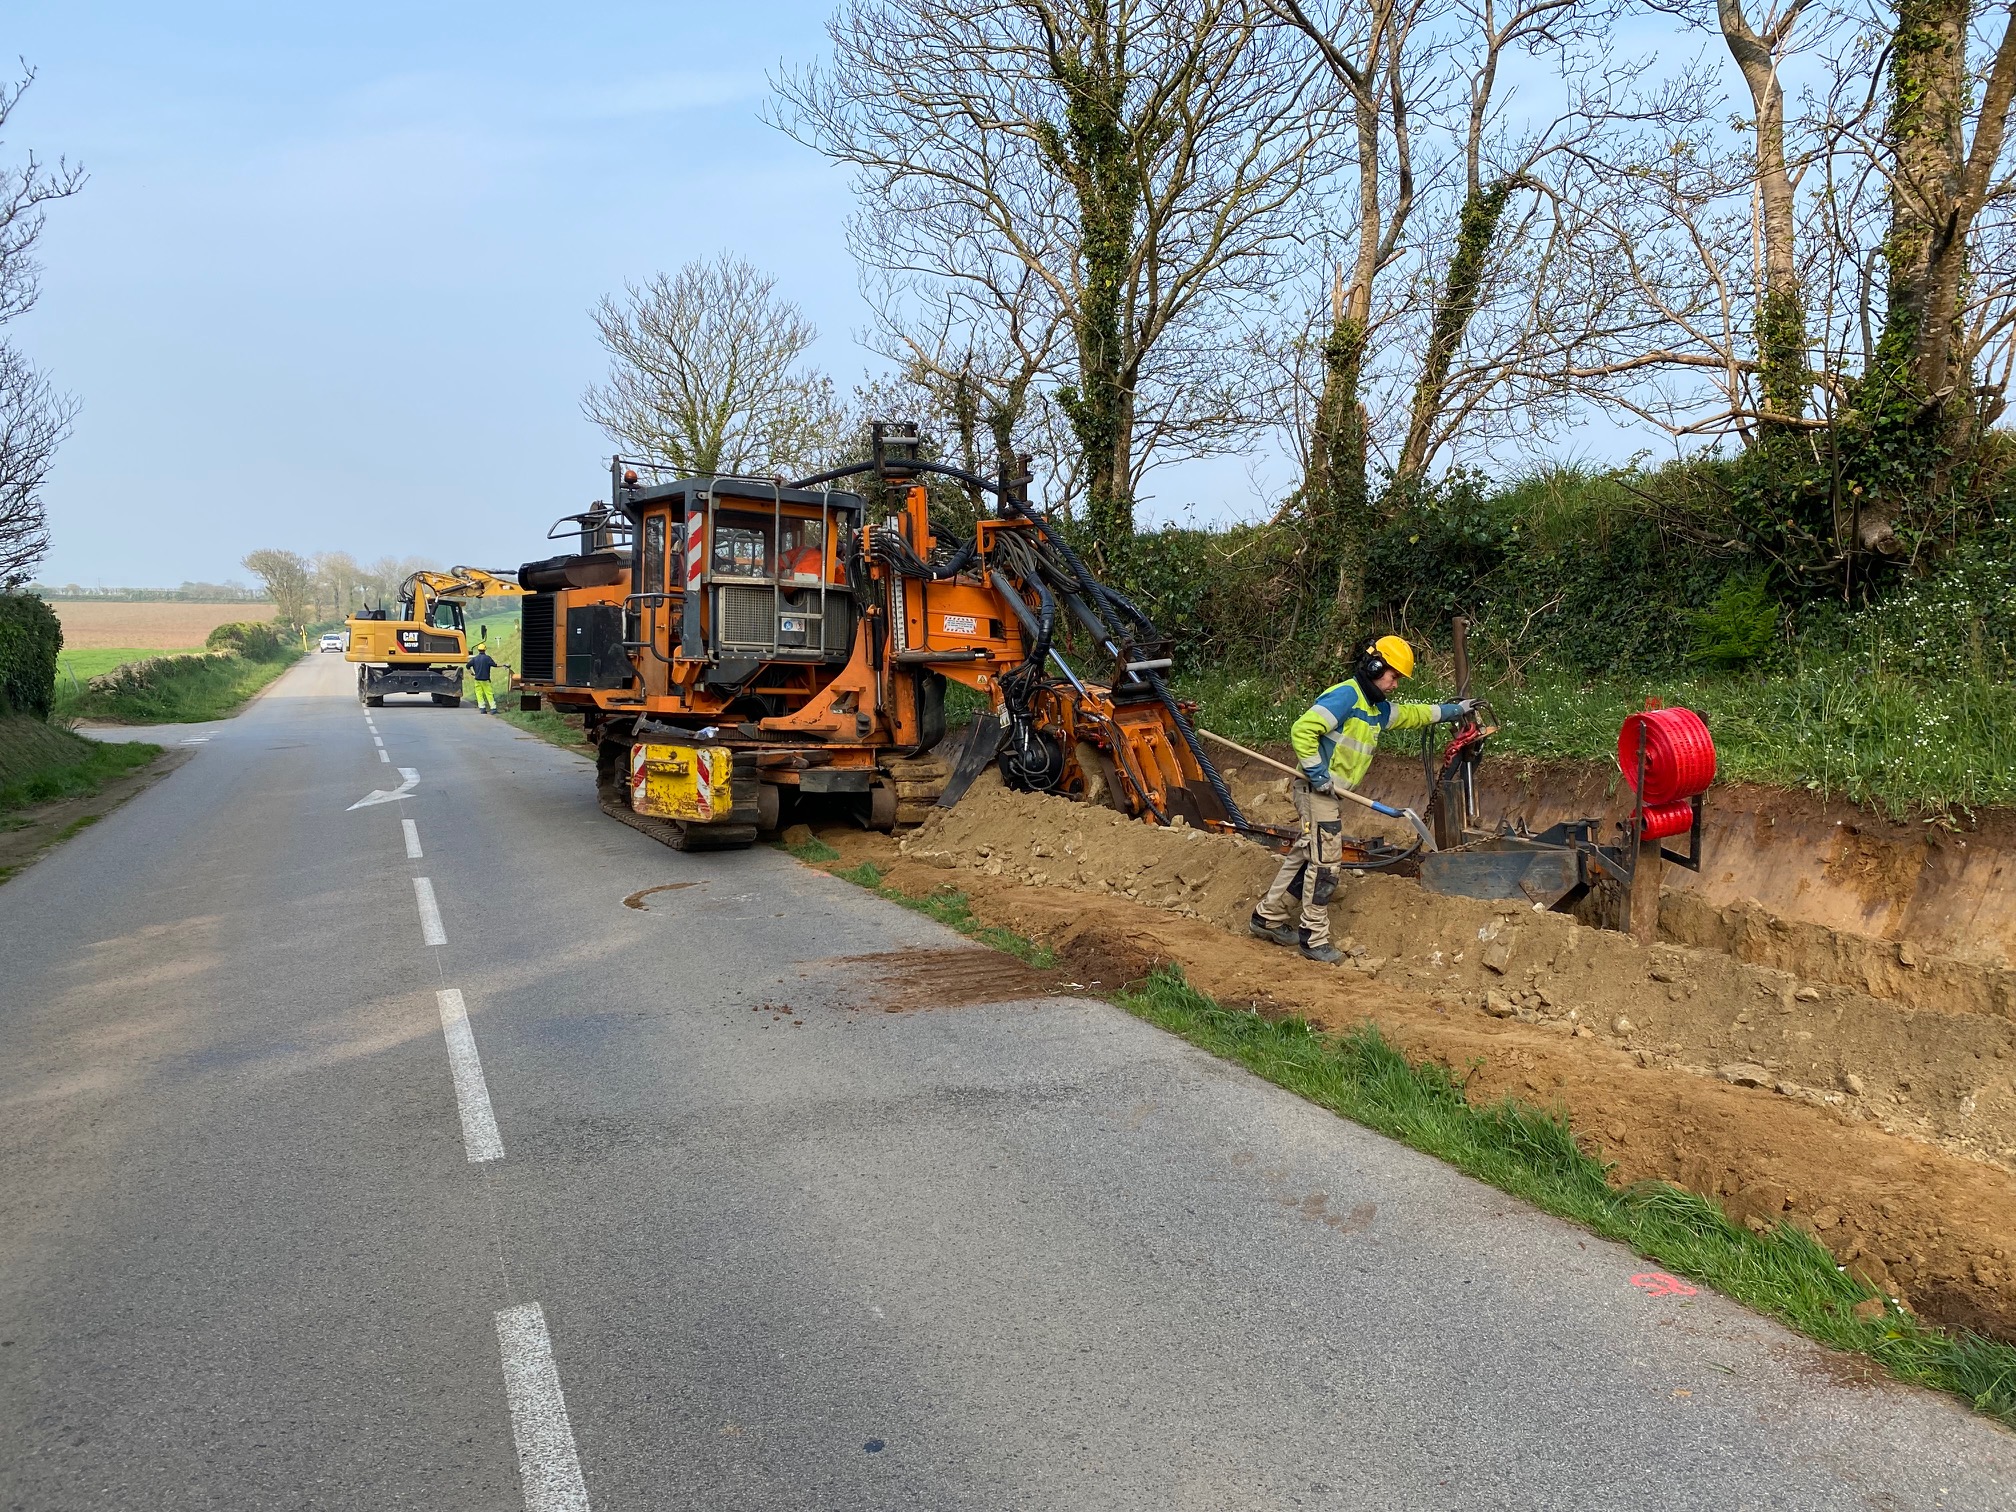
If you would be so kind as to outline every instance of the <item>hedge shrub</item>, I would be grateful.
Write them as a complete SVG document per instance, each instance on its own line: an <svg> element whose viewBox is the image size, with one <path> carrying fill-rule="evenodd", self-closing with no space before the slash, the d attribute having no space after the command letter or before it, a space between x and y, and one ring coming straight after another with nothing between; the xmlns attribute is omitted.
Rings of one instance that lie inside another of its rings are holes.
<svg viewBox="0 0 2016 1512"><path fill-rule="evenodd" d="M272 622L234 622L215 626L206 638L206 646L213 651L231 651L253 661L268 661L289 658L297 653L293 639Z"/></svg>
<svg viewBox="0 0 2016 1512"><path fill-rule="evenodd" d="M59 655L63 642L61 624L54 610L38 596L25 593L0 593L0 711L46 718L51 710Z"/></svg>

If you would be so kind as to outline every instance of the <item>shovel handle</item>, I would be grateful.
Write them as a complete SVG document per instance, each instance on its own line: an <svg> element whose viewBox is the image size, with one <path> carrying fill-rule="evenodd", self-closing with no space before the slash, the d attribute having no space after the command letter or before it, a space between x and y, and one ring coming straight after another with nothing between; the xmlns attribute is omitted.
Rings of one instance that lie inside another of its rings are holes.
<svg viewBox="0 0 2016 1512"><path fill-rule="evenodd" d="M1424 822L1413 811L1393 808L1348 788L1333 786L1332 791L1335 795L1368 808L1386 817L1404 821L1416 832L1425 848L1431 851L1435 849L1432 837ZM1305 773L1199 726L1196 734L1292 777L1307 780Z"/></svg>

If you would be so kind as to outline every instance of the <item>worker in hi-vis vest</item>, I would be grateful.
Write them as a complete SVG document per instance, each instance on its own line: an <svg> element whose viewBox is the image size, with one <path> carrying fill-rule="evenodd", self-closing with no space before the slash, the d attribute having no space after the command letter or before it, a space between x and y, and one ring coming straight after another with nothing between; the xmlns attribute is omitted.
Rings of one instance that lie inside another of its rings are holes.
<svg viewBox="0 0 2016 1512"><path fill-rule="evenodd" d="M491 678L497 664L489 654L486 645L480 641L468 664L471 680L471 686L479 712L496 713L496 701Z"/></svg>
<svg viewBox="0 0 2016 1512"><path fill-rule="evenodd" d="M1298 945L1303 957L1332 965L1343 959L1329 940L1328 901L1342 853L1342 803L1337 789L1356 789L1368 773L1381 732L1387 729L1407 729L1456 720L1474 711L1476 700L1434 704L1390 702L1400 679L1412 676L1416 657L1406 640L1389 634L1364 647L1349 679L1325 690L1291 727L1290 741L1303 774L1290 788L1302 832L1249 920L1252 934L1280 945ZM1299 929L1289 923L1290 895L1299 877L1302 885Z"/></svg>

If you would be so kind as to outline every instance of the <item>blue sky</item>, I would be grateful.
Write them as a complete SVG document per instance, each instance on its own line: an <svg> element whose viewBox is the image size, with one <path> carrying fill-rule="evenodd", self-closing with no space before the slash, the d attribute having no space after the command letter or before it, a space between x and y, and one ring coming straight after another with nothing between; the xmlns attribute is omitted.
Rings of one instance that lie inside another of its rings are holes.
<svg viewBox="0 0 2016 1512"><path fill-rule="evenodd" d="M865 317L835 232L848 207L843 175L755 119L768 69L816 50L827 4L351 5L17 3L4 47L40 70L5 149L81 158L92 182L49 217L42 305L14 334L84 408L47 491L55 540L44 580L151 586L236 575L242 553L262 545L510 563L544 553L547 523L601 493L606 442L579 414L578 394L603 368L586 311L605 290L726 246L773 272L822 329L816 360L850 385L872 361L851 339Z"/></svg>
<svg viewBox="0 0 2016 1512"><path fill-rule="evenodd" d="M42 306L11 333L84 408L47 489L54 543L43 580L147 587L241 576L241 555L264 545L509 565L544 553L548 523L605 493L607 441L579 415L579 393L604 370L587 311L605 291L726 247L773 273L823 333L812 355L846 389L881 363L854 340L868 318L838 232L850 205L844 174L757 120L771 71L821 54L830 0L538 6L511 3L159 4L13 0L2 56L23 55L40 73L3 150L81 159L92 176L84 194L50 212ZM1155 474L1143 519L1251 517L1287 468L1265 457L1221 459Z"/></svg>

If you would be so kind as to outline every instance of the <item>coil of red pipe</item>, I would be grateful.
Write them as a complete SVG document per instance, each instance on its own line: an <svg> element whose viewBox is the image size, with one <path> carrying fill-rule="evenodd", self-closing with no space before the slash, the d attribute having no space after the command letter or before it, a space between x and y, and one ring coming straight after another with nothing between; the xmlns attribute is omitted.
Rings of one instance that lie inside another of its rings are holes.
<svg viewBox="0 0 2016 1512"><path fill-rule="evenodd" d="M1672 707L1636 712L1626 717L1618 737L1617 758L1626 783L1636 789L1638 773L1639 729L1644 731L1645 763L1645 789L1641 797L1649 812L1704 793L1715 777L1717 766L1715 749L1705 722L1691 709ZM1660 831L1664 834L1679 833L1688 826L1683 822L1677 829Z"/></svg>
<svg viewBox="0 0 2016 1512"><path fill-rule="evenodd" d="M1642 839L1655 840L1686 833L1692 826L1693 812L1691 800L1681 800L1670 803L1647 808L1645 812L1645 824Z"/></svg>

